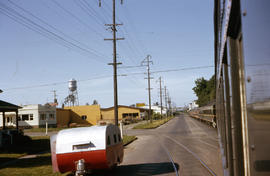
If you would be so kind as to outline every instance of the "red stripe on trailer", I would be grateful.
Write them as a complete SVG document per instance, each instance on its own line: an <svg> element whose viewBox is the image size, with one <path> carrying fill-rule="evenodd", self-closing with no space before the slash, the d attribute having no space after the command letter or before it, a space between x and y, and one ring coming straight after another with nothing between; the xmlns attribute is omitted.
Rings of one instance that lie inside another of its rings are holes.
<svg viewBox="0 0 270 176"><path fill-rule="evenodd" d="M85 163L85 167L87 170L96 169L103 169L108 168L106 156L106 150L96 150L92 151L76 152L70 153L58 154L56 155L57 159L58 167L60 172L65 173L63 172L74 171L76 170L76 166L75 162L81 159L84 159Z"/></svg>
<svg viewBox="0 0 270 176"><path fill-rule="evenodd" d="M70 171L74 171L76 170L76 166L75 162L81 159L84 159L85 167L86 170L102 169L106 169L110 168L118 163L121 163L123 159L123 147L122 143L120 143L115 145L109 147L108 146L106 150L97 150L89 151L77 152L60 154L56 154L56 155L58 166L59 171L63 173L66 172Z"/></svg>

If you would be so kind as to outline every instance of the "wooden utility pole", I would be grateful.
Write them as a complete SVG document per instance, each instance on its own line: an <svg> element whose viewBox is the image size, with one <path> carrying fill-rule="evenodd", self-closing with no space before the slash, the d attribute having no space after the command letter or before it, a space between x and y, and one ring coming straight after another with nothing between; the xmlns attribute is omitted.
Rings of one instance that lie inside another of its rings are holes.
<svg viewBox="0 0 270 176"><path fill-rule="evenodd" d="M162 79L163 78L159 77L160 89L160 100L161 112L161 116L162 118L162 113L163 109L162 104Z"/></svg>
<svg viewBox="0 0 270 176"><path fill-rule="evenodd" d="M171 104L171 98L168 93L168 98L169 112L170 117L172 115Z"/></svg>
<svg viewBox="0 0 270 176"><path fill-rule="evenodd" d="M113 14L112 13L113 21L112 19L113 24L105 24L105 26L109 26L111 29L113 33L113 39L105 39L103 40L108 40L113 41L113 63L109 63L109 65L113 65L113 71L114 89L114 109L115 125L118 125L118 94L117 77L117 65L122 63L117 63L117 58L116 41L119 40L124 40L124 38L118 38L116 37L116 33L117 31L116 26L123 25L121 24L116 24L116 7L115 0L113 0L113 7L112 5L113 11L112 10ZM99 0L99 4L101 7L101 0ZM121 0L121 5L123 2L123 0Z"/></svg>
<svg viewBox="0 0 270 176"><path fill-rule="evenodd" d="M141 63L141 65L147 66L147 73L148 77L145 79L148 79L148 90L149 104L148 119L150 119L150 123L152 123L151 108L151 87L150 83L151 81L149 80L154 79L150 77L150 63L152 64L154 63L150 60L151 58L150 54L149 56L148 54L147 56Z"/></svg>
<svg viewBox="0 0 270 176"><path fill-rule="evenodd" d="M164 89L165 93L165 99L166 113L166 117L168 117L168 113L167 100L167 90L166 85Z"/></svg>
<svg viewBox="0 0 270 176"><path fill-rule="evenodd" d="M52 90L52 91L54 95L54 103L57 103L58 104L57 100L56 96L57 98L56 91L57 90Z"/></svg>

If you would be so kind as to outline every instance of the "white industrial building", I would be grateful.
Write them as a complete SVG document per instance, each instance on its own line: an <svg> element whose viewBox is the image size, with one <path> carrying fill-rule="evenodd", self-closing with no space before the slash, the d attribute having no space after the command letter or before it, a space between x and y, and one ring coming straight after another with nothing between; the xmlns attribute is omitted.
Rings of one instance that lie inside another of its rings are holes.
<svg viewBox="0 0 270 176"><path fill-rule="evenodd" d="M156 113L160 114L161 112L161 107L156 105L151 105L151 111L152 109L154 113ZM166 115L166 107L163 107L162 110L162 114L165 115ZM149 109L149 106L147 105L143 106L141 108Z"/></svg>
<svg viewBox="0 0 270 176"><path fill-rule="evenodd" d="M191 102L193 103L189 103L188 111L189 109L189 111L193 109L200 107L198 106L200 105L196 104L196 101Z"/></svg>
<svg viewBox="0 0 270 176"><path fill-rule="evenodd" d="M21 127L45 127L47 121L48 126L56 126L57 121L56 120L56 107L48 105L43 105L38 104L34 105L28 105L22 106L22 108L18 110L18 126ZM9 113L5 113L5 121L6 126L16 126L16 114L11 112ZM3 116L4 115L0 114L0 127L4 126L3 125Z"/></svg>

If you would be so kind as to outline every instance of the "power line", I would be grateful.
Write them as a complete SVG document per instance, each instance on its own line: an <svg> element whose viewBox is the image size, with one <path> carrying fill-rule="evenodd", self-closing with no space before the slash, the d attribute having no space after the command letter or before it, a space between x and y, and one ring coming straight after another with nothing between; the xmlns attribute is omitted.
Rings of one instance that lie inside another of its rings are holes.
<svg viewBox="0 0 270 176"><path fill-rule="evenodd" d="M84 3L79 0L73 0L78 7L84 12L98 24L102 26L103 27L106 22L104 20L103 23L99 21L101 19L97 19L99 18L94 14L93 13L88 7L87 5L83 4Z"/></svg>
<svg viewBox="0 0 270 176"><path fill-rule="evenodd" d="M13 9L1 3L0 4L3 7L0 7L0 12L16 22L17 22L22 25L33 31L34 31L43 36L61 45L70 49L71 49L88 54L94 55L98 57L102 58L104 57L99 55L99 54L82 47L76 44L53 32L41 25L26 17L20 13ZM100 62L102 62L100 60L96 59L94 59Z"/></svg>
<svg viewBox="0 0 270 176"><path fill-rule="evenodd" d="M125 47L124 51L130 50L133 53L139 57L143 56L144 54L139 51L134 41L133 42L133 37L130 35L129 34L126 27L124 25L122 30L122 27L120 30L123 34L124 36L128 36L125 38L127 38L125 46L124 43L119 45L119 46L124 48ZM107 9L103 8L106 14L108 10L110 13L111 11L106 2L104 1L105 6L103 7L107 7L105 8ZM128 57L129 60L135 64L137 64L135 59L132 58L134 57ZM122 20L116 17L118 21L122 21ZM128 20L127 17L126 19ZM130 54L129 56L131 56ZM135 51L136 50L138 51Z"/></svg>
<svg viewBox="0 0 270 176"><path fill-rule="evenodd" d="M124 40L124 38L117 38L116 34L117 30L116 27L123 24L117 24L116 21L116 5L115 0L113 0L112 3L112 24L105 24L105 26L107 26L111 28L113 34L113 38L111 39L103 39L105 40L109 40L113 41L113 63L108 64L113 66L113 74L114 96L114 109L115 125L118 125L118 92L117 75L117 68L118 64L122 64L117 62L117 51L116 44L117 40ZM101 0L99 0L100 6L101 4ZM121 4L122 4L122 0L121 0Z"/></svg>
<svg viewBox="0 0 270 176"><path fill-rule="evenodd" d="M150 64L153 64L153 61L151 61L151 57L150 55L146 55L148 56L140 63L143 65L147 67L147 78L146 78L148 81L148 90L149 104L148 119L150 119L150 123L152 123L151 108L151 88L150 81L151 83L150 79L154 79L150 77Z"/></svg>
<svg viewBox="0 0 270 176"><path fill-rule="evenodd" d="M61 81L63 82L58 82L52 83L42 84L27 86L18 87L3 89L6 91L16 90L25 89L37 88L41 87L45 87L58 85L67 84L70 82L68 81ZM105 75L101 76L98 76L91 78L79 80L76 81L78 82L84 82L93 80L97 79L108 78L112 76L110 75ZM117 75L119 76L123 76L122 73L121 75Z"/></svg>
<svg viewBox="0 0 270 176"><path fill-rule="evenodd" d="M127 66L117 67L120 69L135 68L139 68L144 67L143 65L140 65L136 66Z"/></svg>
<svg viewBox="0 0 270 176"><path fill-rule="evenodd" d="M44 87L57 85L66 84L69 82L67 81L63 81L65 82L59 82L43 84L35 85L28 86L18 87L3 89L5 91L15 90L22 89L36 88L40 87ZM172 69L156 71L155 73L162 72L178 71L187 70L201 69L205 68L214 67L212 66L200 66L198 67L189 67L178 69ZM110 75L102 75L98 76L98 75L95 77L81 80L77 80L77 82L83 82L97 79L108 78L112 76ZM119 77L122 77L138 75L146 74L145 72L141 72L133 73L132 72L128 74L124 73L116 75ZM152 71L151 73L153 73Z"/></svg>
<svg viewBox="0 0 270 176"><path fill-rule="evenodd" d="M82 20L74 14L59 3L57 1L53 0L51 0L55 5L56 3L56 7L57 5L60 9L73 18L88 29L89 29L96 34L103 38L104 38L104 35L103 35L94 29L89 25Z"/></svg>
<svg viewBox="0 0 270 176"><path fill-rule="evenodd" d="M89 46L85 45L87 44L82 43L79 41L75 39L74 39L61 31L55 27L51 25L45 21L40 18L36 16L32 13L21 7L15 3L10 0L7 0L16 7L19 8L19 9L33 17L42 23L46 25L52 29L58 32L64 36L72 41L78 43L76 44L82 45L90 50L94 53L96 53L100 55L103 55L103 57L108 57L104 55L103 54L98 52L93 49L90 49Z"/></svg>

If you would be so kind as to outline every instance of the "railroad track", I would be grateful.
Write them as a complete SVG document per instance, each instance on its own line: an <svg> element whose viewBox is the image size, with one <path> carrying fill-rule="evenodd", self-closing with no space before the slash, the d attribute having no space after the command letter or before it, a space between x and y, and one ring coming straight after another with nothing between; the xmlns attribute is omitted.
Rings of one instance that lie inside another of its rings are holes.
<svg viewBox="0 0 270 176"><path fill-rule="evenodd" d="M166 153L171 162L174 169L175 173L176 176L179 176L178 170L172 157L170 153L166 147L161 143L160 144Z"/></svg>
<svg viewBox="0 0 270 176"><path fill-rule="evenodd" d="M196 160L200 162L200 163L203 167L204 168L206 169L211 176L216 176L216 173L212 170L211 169L208 165L207 167L207 164L199 158L197 154L190 150L190 149L180 142L166 135L161 135L164 136L166 138L170 140L185 150L193 156ZM163 147L166 151L168 155L169 156L171 161L174 163L171 156L168 151L166 147L165 149L164 145ZM177 173L178 175L178 172Z"/></svg>

